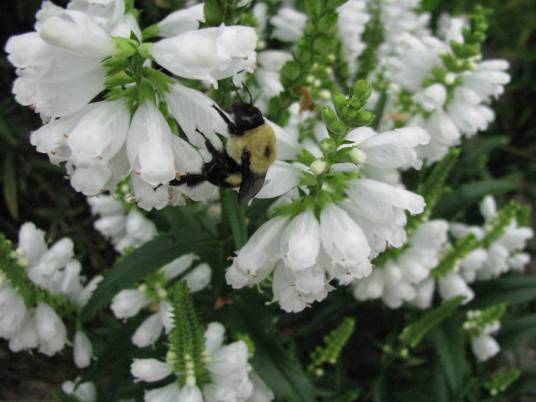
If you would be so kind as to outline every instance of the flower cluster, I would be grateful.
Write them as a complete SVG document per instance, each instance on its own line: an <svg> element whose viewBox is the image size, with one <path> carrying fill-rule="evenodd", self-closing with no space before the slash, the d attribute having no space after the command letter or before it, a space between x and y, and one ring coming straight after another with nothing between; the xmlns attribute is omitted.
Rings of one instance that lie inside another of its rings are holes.
<svg viewBox="0 0 536 402"><path fill-rule="evenodd" d="M503 93L504 87L510 80L507 70L508 62L502 59L481 61L480 46L487 27L483 9L476 13L466 25L459 19L442 21L446 27L445 38L437 38L430 34L409 32L398 33L398 40L391 56L385 64L383 79L390 83L386 96L388 97L386 111L393 119L382 122L384 127L410 125L417 125L427 130L431 137L430 143L420 149L420 155L428 161L434 162L442 158L452 146L459 144L463 136L470 137L478 131L485 130L495 117L489 105L492 99Z"/></svg>
<svg viewBox="0 0 536 402"><path fill-rule="evenodd" d="M494 199L488 195L481 203L481 211L486 221L483 227L473 226L436 220L422 224L408 240L407 245L381 266L377 267L369 277L354 282L354 296L359 300L382 298L383 302L390 308L397 308L406 303L425 309L431 307L436 286L441 298L446 299L464 295L466 304L473 299L474 293L469 284L477 280L488 280L504 274L511 270L522 271L529 260L528 254L521 251L526 247L526 242L533 237L533 229L519 224L516 217L517 205L513 204L498 212ZM455 240L453 246L447 242L449 230Z"/></svg>
<svg viewBox="0 0 536 402"><path fill-rule="evenodd" d="M187 198L198 200L210 195L214 189L204 186L192 190L170 186L170 182L182 174L200 171L204 155L204 140L195 130L199 129L216 143L215 132L225 135L226 129L220 116L211 106L215 103L203 93L181 84L177 78L196 80L217 87L218 81L254 68L256 58L255 49L257 38L253 28L242 26L225 26L197 29L202 15L200 5L173 13L142 35L134 15L121 0L100 6L88 1L73 1L64 9L46 1L38 13L35 31L10 38L6 45L9 60L16 67L18 76L13 88L16 98L21 104L31 106L41 115L46 124L32 134L31 141L39 152L47 153L53 163L64 163L73 187L87 195L94 195L107 190L113 192L116 185L129 176L135 199L143 209L162 208L168 204L179 205ZM155 42L147 42L147 37L165 37ZM162 67L173 75L164 73Z"/></svg>
<svg viewBox="0 0 536 402"><path fill-rule="evenodd" d="M9 340L9 348L15 352L25 350L38 349L41 353L51 356L61 351L68 342L68 334L62 316L70 316L75 317L80 307L85 305L102 277L98 276L87 283L81 272L81 264L74 258L72 241L67 238L60 239L49 248L45 240L45 233L37 228L33 223L25 223L20 230L17 250L12 252L10 243L4 238L0 239L1 244L0 257L2 261L0 272L0 337ZM79 328L73 338L74 361L78 367L88 367L92 356L92 345L85 333Z"/></svg>
<svg viewBox="0 0 536 402"><path fill-rule="evenodd" d="M211 276L211 270L207 263L195 264L196 255L190 254L178 258L166 265L156 272L150 275L136 288L122 290L112 299L111 308L115 316L120 319L126 319L136 316L143 308L147 308L151 313L140 325L132 336L132 342L139 347L144 347L154 344L165 330L167 334L172 328L171 305L169 305L167 288L178 278L185 280L190 290L194 293L205 288L210 284Z"/></svg>
<svg viewBox="0 0 536 402"><path fill-rule="evenodd" d="M139 381L154 382L173 377L173 381L162 387L145 392L145 402L157 402L165 400L178 400L186 402L271 402L274 397L260 378L253 373L249 361L249 352L247 344L241 340L228 344L224 344L225 328L219 323L214 322L209 324L203 334L185 282L181 282L172 289L171 300L175 324L170 336L170 345L165 361L152 358L146 359L135 359L131 367L132 375ZM187 322L178 320L185 317Z"/></svg>
<svg viewBox="0 0 536 402"><path fill-rule="evenodd" d="M132 208L127 212L123 202L116 200L113 196L102 195L87 198L92 214L98 217L94 224L96 230L99 232L112 243L117 252L124 253L138 247L154 238L157 234L157 230L153 222L148 219L139 211L135 208Z"/></svg>
<svg viewBox="0 0 536 402"><path fill-rule="evenodd" d="M463 325L463 328L469 335L473 352L479 361L485 361L496 355L500 351L500 347L498 343L491 335L495 333L500 329L500 318L506 310L506 305L500 304L489 308L485 310L469 310L466 315L466 320Z"/></svg>
<svg viewBox="0 0 536 402"><path fill-rule="evenodd" d="M417 127L377 133L369 127L347 128L334 110L327 108L323 110L326 124L318 123L310 140L300 145L292 130L277 129L280 154L288 161L278 161L268 172L265 185L257 197L265 198L279 197L280 208L272 219L265 223L239 252L227 274L227 281L235 288L257 284L274 272L272 286L275 299L285 311L298 312L313 302L323 300L332 288L329 282L336 280L345 286L355 279L366 277L372 272L371 259L388 246L401 247L406 239L406 211L415 215L424 211L424 199L419 195L375 179L399 168L420 168L422 164L415 149L429 140L428 133ZM359 81L350 97L341 96L337 101L339 114L350 126L368 115L360 107L352 109L352 103L364 104L370 93L368 87Z"/></svg>

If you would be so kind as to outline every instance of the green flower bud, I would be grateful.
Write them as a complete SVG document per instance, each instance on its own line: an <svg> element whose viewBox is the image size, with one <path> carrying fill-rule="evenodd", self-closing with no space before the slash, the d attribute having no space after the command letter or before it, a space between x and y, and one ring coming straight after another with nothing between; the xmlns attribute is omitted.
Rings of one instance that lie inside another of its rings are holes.
<svg viewBox="0 0 536 402"><path fill-rule="evenodd" d="M289 81L294 81L299 77L300 73L300 65L295 61L289 61L282 67L281 72L281 76L282 80Z"/></svg>

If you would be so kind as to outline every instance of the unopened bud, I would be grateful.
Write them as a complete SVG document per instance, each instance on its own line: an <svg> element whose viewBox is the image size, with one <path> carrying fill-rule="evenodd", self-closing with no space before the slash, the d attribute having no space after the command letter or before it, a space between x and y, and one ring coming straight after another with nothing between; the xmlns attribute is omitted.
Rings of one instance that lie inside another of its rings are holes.
<svg viewBox="0 0 536 402"><path fill-rule="evenodd" d="M325 89L321 90L319 94L321 99L327 100L331 99L331 92L328 90Z"/></svg>
<svg viewBox="0 0 536 402"><path fill-rule="evenodd" d="M350 157L353 163L357 165L366 163L367 157L367 156L365 152L358 148L353 148L350 152Z"/></svg>
<svg viewBox="0 0 536 402"><path fill-rule="evenodd" d="M450 72L445 75L445 79L444 79L446 84L448 85L452 85L455 81L456 79L456 75L453 73Z"/></svg>
<svg viewBox="0 0 536 402"><path fill-rule="evenodd" d="M319 175L323 173L326 170L327 164L324 160L320 159L316 159L310 166L310 167L313 173L318 176Z"/></svg>

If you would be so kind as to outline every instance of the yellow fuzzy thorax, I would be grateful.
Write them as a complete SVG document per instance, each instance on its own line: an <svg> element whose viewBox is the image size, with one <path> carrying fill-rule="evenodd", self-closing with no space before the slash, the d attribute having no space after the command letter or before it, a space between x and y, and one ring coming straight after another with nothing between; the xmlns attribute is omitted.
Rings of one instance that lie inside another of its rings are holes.
<svg viewBox="0 0 536 402"><path fill-rule="evenodd" d="M247 150L250 154L250 168L255 174L264 175L270 166L277 158L276 137L272 128L269 124L265 124L248 131L240 136L231 136L227 141L226 149L229 156L234 159L237 163L241 164L242 160L242 154Z"/></svg>

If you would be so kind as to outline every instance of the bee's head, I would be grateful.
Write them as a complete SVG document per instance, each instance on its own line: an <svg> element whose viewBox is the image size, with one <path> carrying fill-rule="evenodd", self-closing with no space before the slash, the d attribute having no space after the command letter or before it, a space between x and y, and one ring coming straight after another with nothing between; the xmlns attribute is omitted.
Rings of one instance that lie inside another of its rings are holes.
<svg viewBox="0 0 536 402"><path fill-rule="evenodd" d="M253 129L262 125L265 123L263 116L260 110L250 103L238 102L232 105L233 112L234 122L238 129L242 131L245 131Z"/></svg>

